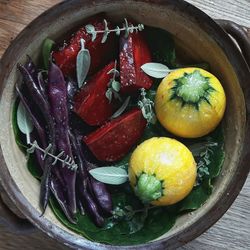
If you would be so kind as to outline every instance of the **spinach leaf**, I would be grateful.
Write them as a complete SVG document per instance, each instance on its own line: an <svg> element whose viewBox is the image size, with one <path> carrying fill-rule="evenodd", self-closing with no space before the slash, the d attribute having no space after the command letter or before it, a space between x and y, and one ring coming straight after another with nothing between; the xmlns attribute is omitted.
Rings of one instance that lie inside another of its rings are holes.
<svg viewBox="0 0 250 250"><path fill-rule="evenodd" d="M28 154L27 165L27 167L29 171L32 175L35 178L39 180L40 180L42 175L42 170L36 166L38 166L37 160L35 154Z"/></svg>
<svg viewBox="0 0 250 250"><path fill-rule="evenodd" d="M51 56L51 51L55 43L54 41L48 38L46 38L43 43L42 47L42 51L43 61L44 69L48 70L50 58Z"/></svg>
<svg viewBox="0 0 250 250"><path fill-rule="evenodd" d="M145 221L144 225L141 230L137 231L131 235L132 234L121 234L120 227L119 225L114 226L111 230L106 230L102 231L95 235L93 232L85 232L89 238L102 243L121 245L130 245L141 244L157 238L172 228L175 223L177 216L176 214L173 214L168 211L167 208L159 207L148 211L148 215Z"/></svg>
<svg viewBox="0 0 250 250"><path fill-rule="evenodd" d="M185 199L180 202L180 211L194 210L200 208L210 196L212 192L213 188L212 183L213 179L219 175L221 171L223 164L225 156L224 149L224 141L223 130L221 124L217 129L209 135L199 139L202 142L211 141L216 143L216 146L209 148L209 156L207 164L208 171L208 175L204 176L201 181L191 192ZM203 161L205 159L199 156L196 161L199 166L199 161ZM188 146L191 147L190 143Z"/></svg>
<svg viewBox="0 0 250 250"><path fill-rule="evenodd" d="M175 51L175 44L172 35L168 32L162 29L151 27L146 27L145 30L145 36L151 51L152 52L153 62L160 63L161 63L170 67L175 67L176 54Z"/></svg>

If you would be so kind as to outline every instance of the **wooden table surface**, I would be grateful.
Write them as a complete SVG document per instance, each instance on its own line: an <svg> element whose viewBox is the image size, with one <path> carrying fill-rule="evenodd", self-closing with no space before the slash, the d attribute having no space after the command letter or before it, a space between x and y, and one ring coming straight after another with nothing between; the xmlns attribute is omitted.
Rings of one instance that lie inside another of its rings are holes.
<svg viewBox="0 0 250 250"><path fill-rule="evenodd" d="M205 233L180 249L200 250L227 249L250 249L250 175L239 196L225 215L211 228ZM60 1L58 0L0 0L0 57L11 42L15 37L27 24L41 13L47 9ZM218 18L229 19L250 28L250 0L186 0L200 8L214 18ZM41 232L37 231L27 235L14 234L7 228L3 225L0 225L0 249L5 250L24 249L28 250L35 249L39 250L46 249L68 249L54 241Z"/></svg>

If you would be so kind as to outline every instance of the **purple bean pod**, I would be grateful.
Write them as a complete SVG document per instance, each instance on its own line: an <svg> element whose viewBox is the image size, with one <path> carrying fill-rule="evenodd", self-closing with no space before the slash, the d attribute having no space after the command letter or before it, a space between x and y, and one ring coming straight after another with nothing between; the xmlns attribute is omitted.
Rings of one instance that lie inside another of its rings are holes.
<svg viewBox="0 0 250 250"><path fill-rule="evenodd" d="M87 179L83 180L84 181L80 183L79 181L80 181L78 177L77 180L77 185L79 196L80 197L84 207L85 208L87 213L90 215L94 222L97 226L102 227L104 223L104 219L100 214L97 206L94 200L88 192L87 189Z"/></svg>
<svg viewBox="0 0 250 250"><path fill-rule="evenodd" d="M63 151L65 156L69 156L72 160L73 158L70 141L68 133L69 129L68 109L67 102L67 87L62 73L59 67L53 63L51 63L48 74L48 95L51 107L51 112L54 118L55 124L56 145L57 147L58 153ZM61 163L57 163L60 165L59 170L62 176L67 187L67 194L68 206L70 207L72 214L76 214L76 195L75 191L76 171L67 168L67 166L63 167Z"/></svg>
<svg viewBox="0 0 250 250"><path fill-rule="evenodd" d="M110 194L105 184L98 181L91 177L88 173L89 170L97 167L95 164L91 163L87 160L86 159L83 152L81 143L80 138L79 136L74 136L72 132L69 132L70 136L73 149L74 149L75 153L79 159L79 165L78 163L79 173L79 178L85 179L88 178L88 184L89 190L92 194L102 211L107 212L105 213L111 214L112 212L112 199Z"/></svg>
<svg viewBox="0 0 250 250"><path fill-rule="evenodd" d="M76 201L77 207L81 215L85 215L85 210L81 201L81 197L80 199L78 192L75 193L77 193L76 198L77 196Z"/></svg>
<svg viewBox="0 0 250 250"><path fill-rule="evenodd" d="M105 213L110 214L112 213L112 207L113 209L112 203L112 199L110 194L105 184L96 180L92 177L90 177L89 180L90 184L89 186L91 189L98 204L102 209Z"/></svg>
<svg viewBox="0 0 250 250"><path fill-rule="evenodd" d="M23 77L24 83L26 85L30 95L33 100L37 106L38 107L39 107L42 114L48 126L48 140L49 142L52 146L50 152L55 155L56 148L55 139L55 133L54 120L51 114L50 109L49 103L47 101L44 97L41 91L37 85L36 79L34 79L29 71L23 66L19 64L17 66L21 73ZM49 198L49 188L51 176L51 171L53 159L51 157L47 157L45 161L45 167L41 181L40 202L43 212L44 212L47 206Z"/></svg>
<svg viewBox="0 0 250 250"><path fill-rule="evenodd" d="M64 213L67 218L71 223L76 224L76 221L73 216L69 209L68 209L66 200L65 195L65 191L63 188L64 186L60 180L52 173L51 180L49 188L53 194ZM40 150L36 149L35 152L35 153L37 160L39 166L42 171L44 170L44 165L43 154ZM31 137L31 139L34 140L34 136L32 132Z"/></svg>

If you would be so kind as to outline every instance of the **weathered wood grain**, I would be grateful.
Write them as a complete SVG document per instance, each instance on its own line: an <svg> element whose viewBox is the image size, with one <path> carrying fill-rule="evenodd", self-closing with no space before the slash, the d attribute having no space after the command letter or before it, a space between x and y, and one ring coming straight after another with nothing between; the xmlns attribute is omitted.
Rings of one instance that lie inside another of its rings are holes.
<svg viewBox="0 0 250 250"><path fill-rule="evenodd" d="M180 249L192 250L235 249L250 249L250 175L242 191L232 206L224 216L211 228L205 233L193 241ZM61 1L59 0L0 0L0 57L13 39L28 23L48 8ZM250 0L186 0L201 9L214 18L230 19L244 26L250 27ZM37 231L28 235L19 235L15 234L8 229L0 225L0 250L9 250L22 249L31 250L35 249L39 250L65 249L67 248L49 238L41 232Z"/></svg>

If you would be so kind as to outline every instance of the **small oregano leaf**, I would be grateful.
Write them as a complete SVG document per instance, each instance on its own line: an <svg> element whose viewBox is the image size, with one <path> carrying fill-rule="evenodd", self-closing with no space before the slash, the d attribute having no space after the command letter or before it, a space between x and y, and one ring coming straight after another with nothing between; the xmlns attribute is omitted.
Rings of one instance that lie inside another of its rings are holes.
<svg viewBox="0 0 250 250"><path fill-rule="evenodd" d="M167 66L160 63L147 63L143 65L142 64L141 68L146 74L152 77L157 78L163 78L167 76L172 70L170 70Z"/></svg>
<svg viewBox="0 0 250 250"><path fill-rule="evenodd" d="M17 124L19 129L22 133L26 135L27 144L30 144L30 134L33 130L34 126L29 115L21 101L20 101L18 106L17 113Z"/></svg>
<svg viewBox="0 0 250 250"><path fill-rule="evenodd" d="M112 89L116 91L117 92L119 92L121 87L121 86L120 82L114 80L114 82L113 80L111 85Z"/></svg>
<svg viewBox="0 0 250 250"><path fill-rule="evenodd" d="M126 109L129 103L131 97L129 96L128 96L122 105L111 117L111 119L113 119L119 117Z"/></svg>
<svg viewBox="0 0 250 250"><path fill-rule="evenodd" d="M92 43L96 38L97 34L95 30L95 27L93 25L89 24L85 26L85 28L87 33L92 35Z"/></svg>
<svg viewBox="0 0 250 250"><path fill-rule="evenodd" d="M127 171L121 168L117 167L100 167L90 170L89 172L92 176L92 177L101 182L108 184L115 185L119 185L124 183L127 182L128 178L128 174Z"/></svg>
<svg viewBox="0 0 250 250"><path fill-rule="evenodd" d="M90 67L91 59L90 54L88 49L86 49L84 43L85 43L84 39L81 39L81 49L78 53L76 61L76 69L77 77L78 87L81 88L85 80L88 73Z"/></svg>
<svg viewBox="0 0 250 250"><path fill-rule="evenodd" d="M48 38L46 38L43 43L42 48L43 61L44 67L47 71L49 66L50 55L52 48L55 43L54 41Z"/></svg>
<svg viewBox="0 0 250 250"><path fill-rule="evenodd" d="M112 100L112 93L113 95L112 90L113 89L108 88L108 89L105 94L106 98L109 100L110 104Z"/></svg>

